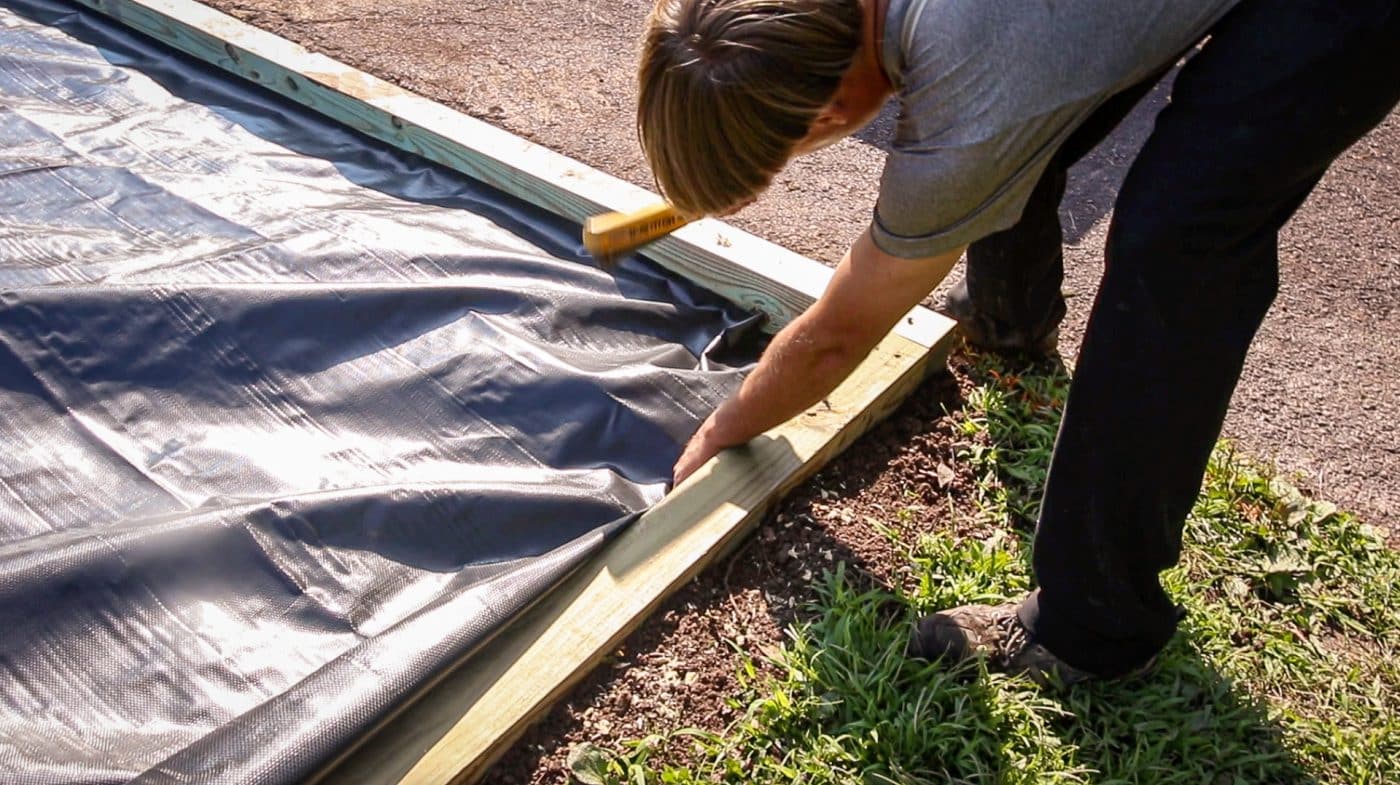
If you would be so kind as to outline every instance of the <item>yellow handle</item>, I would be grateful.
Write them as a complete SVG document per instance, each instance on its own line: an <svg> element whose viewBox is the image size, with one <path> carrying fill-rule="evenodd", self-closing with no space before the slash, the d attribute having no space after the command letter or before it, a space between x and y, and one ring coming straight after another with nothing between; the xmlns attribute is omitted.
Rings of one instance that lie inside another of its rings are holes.
<svg viewBox="0 0 1400 785"><path fill-rule="evenodd" d="M624 255L685 225L691 220L667 203L659 203L628 213L614 212L588 218L585 222L583 230L583 245L595 259L607 263L619 256Z"/></svg>

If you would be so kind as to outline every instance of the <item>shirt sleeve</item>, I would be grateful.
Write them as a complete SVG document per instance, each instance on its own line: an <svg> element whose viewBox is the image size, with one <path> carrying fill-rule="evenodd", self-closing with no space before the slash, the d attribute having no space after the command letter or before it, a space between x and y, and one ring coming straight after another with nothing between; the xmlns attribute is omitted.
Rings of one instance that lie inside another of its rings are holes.
<svg viewBox="0 0 1400 785"><path fill-rule="evenodd" d="M901 258L920 258L941 255L1016 224L1051 155L1043 149L1024 154L1026 140L1014 134L969 146L919 150L894 150L887 156L871 228L873 240L882 251Z"/></svg>

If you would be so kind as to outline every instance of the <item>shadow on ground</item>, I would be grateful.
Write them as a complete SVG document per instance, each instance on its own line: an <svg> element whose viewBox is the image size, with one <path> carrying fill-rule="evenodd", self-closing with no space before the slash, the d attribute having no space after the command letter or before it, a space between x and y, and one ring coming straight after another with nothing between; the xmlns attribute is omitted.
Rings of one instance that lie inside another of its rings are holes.
<svg viewBox="0 0 1400 785"><path fill-rule="evenodd" d="M1076 762L1093 773L1087 782L1198 782L1214 785L1241 783L1316 783L1285 746L1283 728L1269 716L1268 709L1198 656L1190 635L1179 637L1163 655L1163 663L1151 676L1126 684L1082 685L1049 698L1058 713L1049 724L1056 739L1077 749Z"/></svg>

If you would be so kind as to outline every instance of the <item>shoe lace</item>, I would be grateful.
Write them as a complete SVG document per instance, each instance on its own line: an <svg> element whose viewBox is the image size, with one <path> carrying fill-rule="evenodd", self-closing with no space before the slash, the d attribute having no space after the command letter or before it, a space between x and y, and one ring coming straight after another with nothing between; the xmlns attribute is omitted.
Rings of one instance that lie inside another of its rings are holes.
<svg viewBox="0 0 1400 785"><path fill-rule="evenodd" d="M998 632L996 650L996 656L1004 663L1008 663L1015 659L1031 642L1030 633L1014 613L996 620L994 624Z"/></svg>

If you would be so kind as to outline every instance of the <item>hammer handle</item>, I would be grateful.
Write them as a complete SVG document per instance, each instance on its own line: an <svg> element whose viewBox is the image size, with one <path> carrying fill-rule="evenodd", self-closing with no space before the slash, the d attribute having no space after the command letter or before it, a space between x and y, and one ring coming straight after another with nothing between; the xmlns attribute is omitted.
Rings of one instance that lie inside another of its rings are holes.
<svg viewBox="0 0 1400 785"><path fill-rule="evenodd" d="M590 217L585 221L582 238L584 246L594 258L606 264L691 222L692 221L667 203L660 203L627 213L616 212Z"/></svg>

